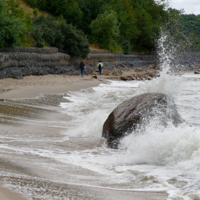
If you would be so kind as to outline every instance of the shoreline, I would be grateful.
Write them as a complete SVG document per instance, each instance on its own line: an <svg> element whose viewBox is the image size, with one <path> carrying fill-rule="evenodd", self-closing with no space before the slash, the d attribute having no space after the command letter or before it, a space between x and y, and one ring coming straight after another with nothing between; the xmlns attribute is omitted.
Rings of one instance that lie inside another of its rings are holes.
<svg viewBox="0 0 200 200"><path fill-rule="evenodd" d="M29 76L25 77L21 80L18 80L10 78L0 79L0 99L10 99L8 100L17 99L27 99L36 98L44 94L59 94L66 93L69 91L76 91L87 88L91 87L95 87L102 83L100 80L91 78L91 76L85 76L82 78L78 76L60 75L49 75L45 76ZM5 187L5 183L0 182L0 200L28 200L22 194L10 189Z"/></svg>
<svg viewBox="0 0 200 200"><path fill-rule="evenodd" d="M1 79L0 82L0 99L30 99L35 98L41 96L41 94L61 94L66 93L69 91L79 91L79 90L98 86L99 84L104 82L104 80L102 79L95 79L90 76L84 76L83 78L79 76L59 75L49 75L45 76L33 76L23 77L25 78L21 80L11 79L13 78Z"/></svg>
<svg viewBox="0 0 200 200"><path fill-rule="evenodd" d="M28 199L24 197L23 194L17 192L13 190L9 189L5 187L4 188L4 183L0 182L0 200L26 200Z"/></svg>
<svg viewBox="0 0 200 200"><path fill-rule="evenodd" d="M0 79L0 99L13 99L28 98L26 99L34 98L43 94L60 94L65 93L69 91L76 91L87 88L92 87L96 87L101 83L105 83L108 79L113 80L129 81L132 80L140 81L151 80L154 78L159 76L159 71L149 66L149 69L140 69L136 68L135 71L131 70L131 69L123 71L115 71L115 73L111 75L107 70L103 71L101 76L96 74L97 75L85 75L82 77L79 75L55 74L31 76L26 76L22 79L18 79L8 78Z"/></svg>
<svg viewBox="0 0 200 200"><path fill-rule="evenodd" d="M87 88L91 87L95 87L102 83L106 83L106 78L102 77L99 79L95 79L90 76L85 76L82 79L80 76L58 75L49 75L45 76L33 76L25 77L21 80L11 79L4 79L0 80L0 99L20 99L27 98L27 99L39 97L42 94L59 94L66 93L69 91L76 91ZM78 188L75 190L82 190L91 194L100 194L106 197L105 199L111 199L122 200L120 199L135 200L139 199L142 200L162 200L167 198L167 192L159 192L127 191L113 190L109 188L104 188L80 186L70 185L67 187L72 188ZM17 192L6 188L3 183L0 183L0 200L27 200L27 198L23 197L23 194ZM90 142L85 146L93 146L99 143L99 140ZM70 140L76 145L82 144L83 141L74 141ZM25 127L20 127L23 129Z"/></svg>

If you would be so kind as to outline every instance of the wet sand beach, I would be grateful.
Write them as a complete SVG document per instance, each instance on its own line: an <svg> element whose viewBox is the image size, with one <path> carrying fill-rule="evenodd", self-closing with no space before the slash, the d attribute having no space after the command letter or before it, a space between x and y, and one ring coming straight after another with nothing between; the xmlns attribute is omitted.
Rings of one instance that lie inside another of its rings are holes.
<svg viewBox="0 0 200 200"><path fill-rule="evenodd" d="M86 88L98 86L101 83L105 82L102 77L98 79L93 79L90 75L83 78L79 76L55 75L50 75L46 76L35 76L25 77L21 80L9 79L0 79L0 98L5 100L0 102L0 112L1 110L0 127L1 131L0 138L0 143L2 151L0 153L0 181L3 181L0 185L0 200L48 199L58 199L63 200L67 199L88 200L120 200L124 199L129 200L163 200L167 198L166 192L150 192L146 191L140 192L123 190L127 186L125 183L121 185L109 182L106 175L68 163L60 163L58 159L52 160L51 153L58 152L61 156L67 152L85 151L89 149L94 149L104 144L104 139L100 138L82 138L74 137L69 139L62 132L70 128L68 122L73 118L62 111L60 107L60 102L68 102L66 98L68 91L78 91Z"/></svg>
<svg viewBox="0 0 200 200"><path fill-rule="evenodd" d="M84 76L83 78L79 76L59 75L49 75L45 76L29 76L25 77L21 80L13 79L12 78L6 79L1 79L0 82L0 98L5 99L27 98L33 98L37 97L41 94L56 94L65 93L68 91L78 91L78 90L90 87L94 87L101 83L103 79L94 79L90 76Z"/></svg>
<svg viewBox="0 0 200 200"><path fill-rule="evenodd" d="M26 200L28 199L23 196L23 195L9 189L5 187L3 187L3 183L0 183L0 200Z"/></svg>

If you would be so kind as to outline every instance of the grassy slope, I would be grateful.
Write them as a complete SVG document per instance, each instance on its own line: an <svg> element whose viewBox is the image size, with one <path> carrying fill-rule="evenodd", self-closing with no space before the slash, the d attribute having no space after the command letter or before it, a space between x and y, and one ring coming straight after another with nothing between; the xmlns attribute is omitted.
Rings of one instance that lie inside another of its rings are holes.
<svg viewBox="0 0 200 200"><path fill-rule="evenodd" d="M29 12L32 18L34 15L33 16L33 11L34 9L29 6L31 5L29 5L22 0L15 0L20 3L20 4L19 8L23 8L23 10L26 11L24 12L28 14ZM39 15L43 15L41 14L46 15L48 15L44 12L39 11Z"/></svg>
<svg viewBox="0 0 200 200"><path fill-rule="evenodd" d="M21 41L19 42L19 46L32 47L36 46L36 42L34 40L31 36L32 35L28 34L23 37L25 38L21 38ZM31 16L33 19L34 15L33 13L34 9L29 6L31 5L29 5L22 0L14 0L19 3L20 3L19 8L20 9L22 8L24 10L25 14L27 14ZM46 17L47 13L45 12L44 12L39 11L39 15L45 15Z"/></svg>

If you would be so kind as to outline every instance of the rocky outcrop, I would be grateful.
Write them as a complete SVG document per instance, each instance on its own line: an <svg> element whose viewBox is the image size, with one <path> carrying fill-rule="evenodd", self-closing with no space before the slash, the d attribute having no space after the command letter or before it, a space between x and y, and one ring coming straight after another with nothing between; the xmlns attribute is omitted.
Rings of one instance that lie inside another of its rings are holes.
<svg viewBox="0 0 200 200"><path fill-rule="evenodd" d="M6 78L10 77L15 78L21 78L28 75L45 75L50 73L55 74L63 73L70 75L75 75L80 73L79 65L81 58L73 58L68 55L63 53L59 53L57 48L41 48L31 47L33 48L25 47L17 47L15 48L4 48L0 50L0 78ZM138 67L138 70L152 68L150 69L155 70L159 68L160 64L157 65L158 60L159 59L151 55L139 54L129 55L125 55L121 53L114 54L109 51L105 50L91 49L91 52L88 56L84 61L86 64L87 69L85 72L86 75L97 75L96 70L98 61L101 60L104 65L103 70L107 71L105 75L110 79L115 79L121 75L121 80L150 80L154 77L158 76L157 72L147 72L140 73L140 71L136 71ZM174 69L179 71L186 70L191 70L200 71L200 53L191 52L189 53L184 53L175 55L171 62L175 67ZM132 70L140 74L123 75L121 71L128 71ZM179 67L175 66L179 63Z"/></svg>
<svg viewBox="0 0 200 200"><path fill-rule="evenodd" d="M154 64L155 64L155 61L153 56L149 55L137 54L139 55L132 55L114 54L110 53L94 54L90 53L87 57L87 58L83 60L86 63L87 67L96 68L94 69L98 68L96 67L100 59L103 63L103 69L111 71L113 71L113 69L121 69L125 70L126 68L133 69L138 67L143 68L147 68L147 66ZM75 64L80 63L81 58L72 58L71 57L70 62L73 65L77 65Z"/></svg>
<svg viewBox="0 0 200 200"><path fill-rule="evenodd" d="M122 138L128 134L133 132L133 131L145 126L152 117L159 114L160 119L163 120L163 124L167 122L164 120L170 120L176 125L182 122L182 120L178 113L174 104L170 106L171 112L167 112L168 104L167 96L165 94L157 93L146 93L141 95L136 96L123 102L113 110L113 111L108 117L103 126L102 137L106 138L108 147L113 148L117 148L120 140Z"/></svg>
<svg viewBox="0 0 200 200"><path fill-rule="evenodd" d="M69 63L70 56L66 54L59 53L55 54L31 53L26 53L20 52L22 53L0 53L0 78L13 78L20 79L24 77L22 76L37 75L58 74L64 74L75 75L79 74L78 69L77 67L77 69Z"/></svg>
<svg viewBox="0 0 200 200"><path fill-rule="evenodd" d="M36 75L40 75L57 74L64 74L75 75L79 75L79 72L76 70L75 70L73 66L64 67L60 66L50 67L46 66L40 67L36 67L33 65L29 65L31 66L27 66L19 67L20 68L14 67L4 68L1 70L0 71L0 79L3 78L8 78L21 79L25 76Z"/></svg>
<svg viewBox="0 0 200 200"><path fill-rule="evenodd" d="M33 75L62 74L75 75L80 74L79 65L81 58L72 58L68 55L63 53L59 53L57 48L39 48L18 47L14 48L7 48L1 49L0 54L0 78L15 78L20 79L24 76ZM86 75L96 75L97 64L100 59L104 63L103 72L106 76L112 74L118 76L122 74L121 70L127 71L132 68L139 67L145 68L150 64L154 63L154 60L152 56L140 54L138 55L134 55L112 54L111 52L103 50L92 50L88 57L84 61L86 65L87 69L85 72Z"/></svg>
<svg viewBox="0 0 200 200"><path fill-rule="evenodd" d="M152 79L160 76L160 72L159 70L151 69L152 70L144 69L140 69L140 71L136 70L138 68L136 68L134 72L130 73L129 71L128 75L125 75L125 72L124 75L120 76L120 80L128 81L131 80L143 81L148 80L152 80Z"/></svg>
<svg viewBox="0 0 200 200"><path fill-rule="evenodd" d="M42 67L46 66L50 67L61 66L68 66L70 65L69 61L70 57L69 55L60 53L54 54L47 54L29 53L0 53L0 69L1 69L9 67L20 67L29 66Z"/></svg>

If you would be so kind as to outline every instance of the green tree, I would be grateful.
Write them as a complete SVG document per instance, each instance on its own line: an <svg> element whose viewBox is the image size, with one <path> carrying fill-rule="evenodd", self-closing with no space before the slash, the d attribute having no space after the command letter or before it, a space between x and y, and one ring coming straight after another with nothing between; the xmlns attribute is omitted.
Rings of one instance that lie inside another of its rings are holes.
<svg viewBox="0 0 200 200"><path fill-rule="evenodd" d="M106 0L89 0L91 1L85 0L77 0L77 2L82 12L82 22L78 28L79 28L88 36L92 35L91 34L91 31L90 26L91 22L97 18L97 16L107 10L108 10L107 5L113 4L112 3L113 0L108 1Z"/></svg>
<svg viewBox="0 0 200 200"><path fill-rule="evenodd" d="M79 30L78 30L73 26L71 24L67 24L65 20L62 19L58 21L57 22L55 18L48 16L46 17L42 15L37 17L36 17L33 22L33 29L31 33L36 42L38 47L43 47L46 43L50 46L58 47L60 52L64 52L72 56L80 57L85 58L90 51L89 48L89 44L83 32Z"/></svg>
<svg viewBox="0 0 200 200"><path fill-rule="evenodd" d="M184 35L187 39L190 45L190 49L187 49L188 52L188 50L195 51L200 51L200 15L189 14L185 14L181 13L178 20L178 28L180 32L184 34Z"/></svg>
<svg viewBox="0 0 200 200"><path fill-rule="evenodd" d="M46 0L37 0L37 8L41 10L46 10ZM23 0L26 1L28 0ZM31 0L29 0L29 1L30 1Z"/></svg>
<svg viewBox="0 0 200 200"><path fill-rule="evenodd" d="M54 43L56 31L56 22L54 18L49 16L45 17L44 15L41 15L37 17L33 20L33 31L32 29L31 34L37 43L37 46L40 47L44 47L45 43L49 44L47 45L52 45L50 44Z"/></svg>
<svg viewBox="0 0 200 200"><path fill-rule="evenodd" d="M113 42L117 42L119 35L119 26L117 16L115 12L113 11L106 11L102 14L99 14L95 20L93 20L90 26L92 34L92 40L96 43L102 48L111 48Z"/></svg>
<svg viewBox="0 0 200 200"><path fill-rule="evenodd" d="M48 12L55 17L63 16L67 23L71 23L75 26L78 27L81 25L82 21L82 12L80 8L79 9L79 4L75 1L77 0L47 0L49 1L43 0L33 0L37 3L35 4L34 2L34 7L32 0L25 0L28 3L34 8L36 7L40 9ZM29 2L31 1L31 3Z"/></svg>
<svg viewBox="0 0 200 200"><path fill-rule="evenodd" d="M91 43L97 43L100 47L112 49L116 49L119 45L123 46L124 41L129 41L130 47L136 51L151 51L155 46L155 39L156 35L159 35L160 28L171 20L176 19L179 14L170 11L167 6L167 0L92 0L33 0L23 0L26 1L37 2L37 8L46 11L58 19L63 16L67 24L71 24L85 33Z"/></svg>
<svg viewBox="0 0 200 200"><path fill-rule="evenodd" d="M155 46L155 36L159 34L160 28L165 22L166 24L169 14L167 10L167 4L162 0L160 2L153 0L132 0L132 3L136 19L136 25L139 31L140 31L138 35L135 37L131 38L131 44L134 49L134 50L138 51L139 50L145 50L149 51L153 49Z"/></svg>
<svg viewBox="0 0 200 200"><path fill-rule="evenodd" d="M123 42L123 50L125 55L127 55L131 54L131 48L130 41L126 40Z"/></svg>
<svg viewBox="0 0 200 200"><path fill-rule="evenodd" d="M68 24L72 24L77 27L80 27L82 23L83 20L82 15L83 15L81 9L80 10L78 3L76 1L72 1L72 0L68 2L68 7L67 5L66 10L64 14L63 15L64 18Z"/></svg>
<svg viewBox="0 0 200 200"><path fill-rule="evenodd" d="M62 41L60 40L59 42L59 38L61 37L57 37L54 44L56 46L60 46L57 44L58 40L60 45L62 42L62 51L70 55L75 57L79 57L86 58L89 52L90 52L89 45L89 44L83 32L79 30L78 30L73 26L71 24L67 24L63 19L57 26L57 30L59 30L59 32L57 35L57 36L62 35Z"/></svg>
<svg viewBox="0 0 200 200"><path fill-rule="evenodd" d="M5 47L13 47L16 45L17 45L19 37L25 33L26 32L26 28L23 22L20 18L15 16L14 12L9 12L9 2L3 1L1 1L0 4L0 44L0 48Z"/></svg>
<svg viewBox="0 0 200 200"><path fill-rule="evenodd" d="M28 3L32 8L36 8L39 2L36 1L38 0L24 0L24 2Z"/></svg>
<svg viewBox="0 0 200 200"><path fill-rule="evenodd" d="M39 12L39 11L36 7L33 11L34 16L38 16Z"/></svg>
<svg viewBox="0 0 200 200"><path fill-rule="evenodd" d="M14 0L7 0L6 3L9 14L16 17L23 18L25 14L24 10L21 8L19 10L19 7L20 3Z"/></svg>
<svg viewBox="0 0 200 200"><path fill-rule="evenodd" d="M140 34L140 31L136 25L137 20L136 18L136 14L133 7L132 2L131 0L122 0L117 2L119 3L115 5L115 9L118 14L118 16L120 24L120 33L122 41L127 40L129 40L136 37Z"/></svg>

